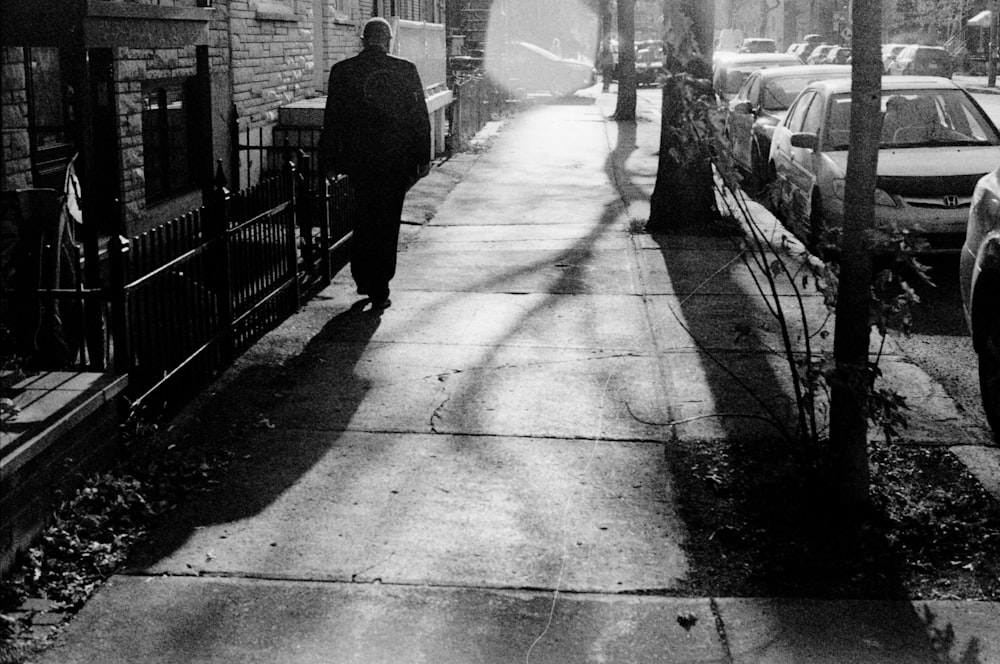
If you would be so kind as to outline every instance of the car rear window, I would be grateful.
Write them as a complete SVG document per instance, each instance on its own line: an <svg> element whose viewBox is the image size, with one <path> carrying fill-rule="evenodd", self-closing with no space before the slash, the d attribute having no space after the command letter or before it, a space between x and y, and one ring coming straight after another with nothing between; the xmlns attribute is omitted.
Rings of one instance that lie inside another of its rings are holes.
<svg viewBox="0 0 1000 664"><path fill-rule="evenodd" d="M772 111L782 111L787 109L802 90L811 82L830 77L825 75L812 74L792 77L783 77L766 81L764 87L762 105L765 110Z"/></svg>

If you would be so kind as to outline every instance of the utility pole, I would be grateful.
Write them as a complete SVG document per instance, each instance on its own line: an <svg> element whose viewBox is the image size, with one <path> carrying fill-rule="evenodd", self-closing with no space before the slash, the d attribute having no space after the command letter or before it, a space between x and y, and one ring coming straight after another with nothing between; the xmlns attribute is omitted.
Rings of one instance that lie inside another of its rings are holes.
<svg viewBox="0 0 1000 664"><path fill-rule="evenodd" d="M988 51L988 79L987 83L988 87L995 87L996 83L997 67L997 52L998 26L1000 3L998 0L992 0L990 4L991 11L990 22L990 37Z"/></svg>

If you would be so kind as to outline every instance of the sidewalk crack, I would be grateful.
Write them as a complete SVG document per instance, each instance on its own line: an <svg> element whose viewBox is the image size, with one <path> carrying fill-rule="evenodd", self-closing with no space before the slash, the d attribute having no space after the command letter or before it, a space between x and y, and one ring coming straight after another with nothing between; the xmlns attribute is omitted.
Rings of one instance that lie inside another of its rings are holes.
<svg viewBox="0 0 1000 664"><path fill-rule="evenodd" d="M733 656L728 637L725 624L723 620L719 606L714 597L709 600L710 609L715 619L716 631L724 651L725 661L727 664L731 664L735 661Z"/></svg>
<svg viewBox="0 0 1000 664"><path fill-rule="evenodd" d="M452 397L451 393L448 391L446 383L448 377L463 373L463 370L456 369L429 377L437 379L439 389L444 393L444 399L435 408L431 414L429 422L430 431L435 434L441 433L437 428L437 424L441 419L442 413Z"/></svg>

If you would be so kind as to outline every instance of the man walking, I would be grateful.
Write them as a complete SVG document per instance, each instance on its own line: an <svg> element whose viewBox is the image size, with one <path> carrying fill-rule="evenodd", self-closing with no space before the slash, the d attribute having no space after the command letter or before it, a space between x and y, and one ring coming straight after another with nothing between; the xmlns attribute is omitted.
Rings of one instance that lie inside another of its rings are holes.
<svg viewBox="0 0 1000 664"><path fill-rule="evenodd" d="M415 64L388 54L393 35L390 24L377 16L365 24L362 37L363 49L357 56L335 64L330 71L323 131L320 146L323 167L326 172L347 173L355 198L355 212L351 256L351 271L359 293L367 295L374 308L388 307L389 283L395 273L397 247L403 201L407 190L429 171L431 134L422 85Z"/></svg>

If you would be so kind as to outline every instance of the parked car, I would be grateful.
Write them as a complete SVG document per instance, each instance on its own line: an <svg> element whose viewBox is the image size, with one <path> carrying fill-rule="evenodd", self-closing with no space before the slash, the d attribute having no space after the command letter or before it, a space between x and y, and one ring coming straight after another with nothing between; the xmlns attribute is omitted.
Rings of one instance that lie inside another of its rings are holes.
<svg viewBox="0 0 1000 664"><path fill-rule="evenodd" d="M821 79L839 77L850 77L851 66L801 65L797 66L764 69L751 73L729 104L729 112L726 123L726 133L736 166L745 174L743 184L748 193L757 194L769 180L767 167L771 138L775 128L784 118L791 103L808 84Z"/></svg>
<svg viewBox="0 0 1000 664"><path fill-rule="evenodd" d="M832 64L838 65L847 64L851 61L852 49L844 46L836 46L828 51L821 64L831 65Z"/></svg>
<svg viewBox="0 0 1000 664"><path fill-rule="evenodd" d="M828 52L833 49L837 45L829 44L822 44L815 47L806 59L806 64L823 64Z"/></svg>
<svg viewBox="0 0 1000 664"><path fill-rule="evenodd" d="M738 49L739 53L773 53L777 52L777 45L774 39L760 38L745 38Z"/></svg>
<svg viewBox="0 0 1000 664"><path fill-rule="evenodd" d="M662 42L658 40L651 40L636 43L636 49L635 64L637 85L655 85L663 71L664 61L664 53Z"/></svg>
<svg viewBox="0 0 1000 664"><path fill-rule="evenodd" d="M713 65L713 88L723 101L727 100L738 91L749 74L760 69L775 67L783 67L801 65L801 61L793 55L785 53L763 53L759 54L734 54L715 58Z"/></svg>
<svg viewBox="0 0 1000 664"><path fill-rule="evenodd" d="M975 182L1000 162L1000 136L996 127L966 90L942 77L901 77L883 77L881 105L884 113L878 163L878 184L874 195L876 228L883 230L897 229L920 233L929 243L929 252L954 252L963 244ZM841 226L850 128L851 79L817 81L803 89L772 136L769 164L775 183L775 207L792 231L814 248L826 231L835 231Z"/></svg>
<svg viewBox="0 0 1000 664"><path fill-rule="evenodd" d="M736 52L744 38L744 33L738 29L722 29L716 39L714 50L716 52Z"/></svg>
<svg viewBox="0 0 1000 664"><path fill-rule="evenodd" d="M900 52L908 45L905 44L891 43L882 45L882 51L883 73L888 75L890 66Z"/></svg>
<svg viewBox="0 0 1000 664"><path fill-rule="evenodd" d="M555 54L534 44L520 41L511 42L506 66L503 71L489 71L501 85L514 89L519 88L529 92L547 92L556 96L569 95L594 83L595 75L592 64L585 61L562 58Z"/></svg>
<svg viewBox="0 0 1000 664"><path fill-rule="evenodd" d="M904 47L889 66L889 75L912 75L953 77L953 66L952 59L947 50L942 47L926 46L914 44Z"/></svg>
<svg viewBox="0 0 1000 664"><path fill-rule="evenodd" d="M973 346L978 355L980 385L984 411L995 435L1000 436L1000 167L979 180L974 191L968 219L967 233L960 260L960 284L965 315L972 336Z"/></svg>
<svg viewBox="0 0 1000 664"><path fill-rule="evenodd" d="M787 52L794 55L800 59L803 64L814 46L806 42L800 42L791 46Z"/></svg>

